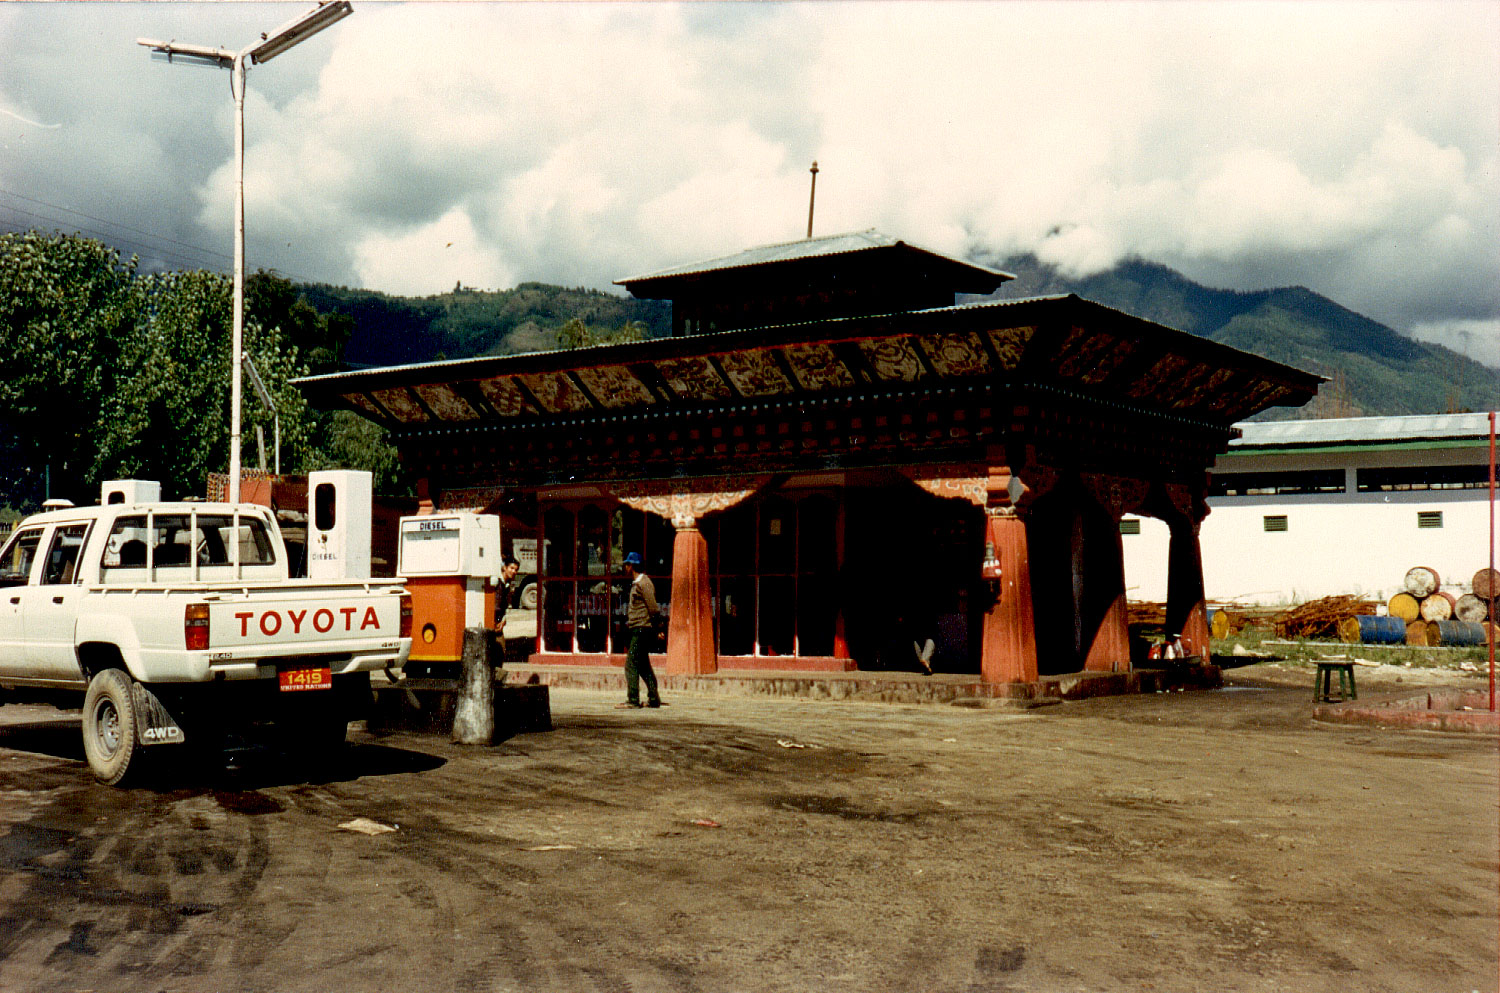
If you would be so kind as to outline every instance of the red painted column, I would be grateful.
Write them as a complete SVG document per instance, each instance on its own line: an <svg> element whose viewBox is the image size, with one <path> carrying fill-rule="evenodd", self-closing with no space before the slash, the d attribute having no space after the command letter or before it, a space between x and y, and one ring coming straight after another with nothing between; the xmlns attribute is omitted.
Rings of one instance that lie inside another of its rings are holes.
<svg viewBox="0 0 1500 993"><path fill-rule="evenodd" d="M981 672L983 681L991 683L1034 682L1039 678L1028 547L1024 522L1011 507L989 508L988 524L989 538L1000 565L999 597L984 619L982 639Z"/></svg>
<svg viewBox="0 0 1500 993"><path fill-rule="evenodd" d="M1086 656L1084 667L1085 671L1127 672L1131 669L1128 621L1123 563L1123 545L1119 532L1117 519L1111 517L1110 534L1106 539L1102 530L1096 531L1096 540L1103 538L1112 542L1112 556L1099 556L1091 557L1089 570L1084 581L1094 586L1105 585L1114 596L1095 634Z"/></svg>
<svg viewBox="0 0 1500 993"><path fill-rule="evenodd" d="M1210 657L1210 633L1207 621L1199 531L1201 523L1185 519L1168 521L1170 532L1167 618L1168 634L1179 633L1187 654L1200 656L1206 663Z"/></svg>
<svg viewBox="0 0 1500 993"><path fill-rule="evenodd" d="M698 675L715 673L718 668L713 622L707 544L695 521L683 527L680 521L674 539L671 603L665 671L672 674Z"/></svg>

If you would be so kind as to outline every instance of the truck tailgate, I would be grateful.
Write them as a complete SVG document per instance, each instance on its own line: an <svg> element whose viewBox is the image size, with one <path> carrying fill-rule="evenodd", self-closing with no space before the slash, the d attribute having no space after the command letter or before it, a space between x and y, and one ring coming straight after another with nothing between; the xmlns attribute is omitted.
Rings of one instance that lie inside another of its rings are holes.
<svg viewBox="0 0 1500 993"><path fill-rule="evenodd" d="M400 636L400 596L351 591L276 597L257 597L209 602L210 652L231 652L238 657L250 654L272 656L295 651L335 651L395 646Z"/></svg>

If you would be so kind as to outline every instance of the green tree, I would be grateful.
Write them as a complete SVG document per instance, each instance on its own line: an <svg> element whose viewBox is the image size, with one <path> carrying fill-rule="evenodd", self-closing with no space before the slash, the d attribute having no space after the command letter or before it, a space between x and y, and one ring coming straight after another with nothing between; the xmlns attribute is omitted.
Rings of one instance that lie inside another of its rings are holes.
<svg viewBox="0 0 1500 993"><path fill-rule="evenodd" d="M557 339L562 348L569 349L599 345L614 344L641 341L651 337L651 332L645 324L639 321L627 321L622 326L614 328L590 327L580 318L575 317L567 320L557 332Z"/></svg>
<svg viewBox="0 0 1500 993"><path fill-rule="evenodd" d="M0 235L0 485L4 498L23 508L33 507L49 494L79 500L94 480L99 453L99 424L103 402L113 394L121 368L121 352L136 323L136 298L131 292L137 260L122 261L118 252L96 241L75 236L28 232Z"/></svg>

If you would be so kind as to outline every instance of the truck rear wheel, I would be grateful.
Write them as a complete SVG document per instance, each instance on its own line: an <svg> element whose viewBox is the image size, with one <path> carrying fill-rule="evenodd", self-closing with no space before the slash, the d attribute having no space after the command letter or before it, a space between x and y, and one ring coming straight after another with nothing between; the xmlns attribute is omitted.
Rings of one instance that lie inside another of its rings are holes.
<svg viewBox="0 0 1500 993"><path fill-rule="evenodd" d="M131 679L125 672L112 668L100 671L90 681L85 698L82 729L84 750L90 769L99 782L111 786L119 784L131 770L137 747L137 715L131 690Z"/></svg>

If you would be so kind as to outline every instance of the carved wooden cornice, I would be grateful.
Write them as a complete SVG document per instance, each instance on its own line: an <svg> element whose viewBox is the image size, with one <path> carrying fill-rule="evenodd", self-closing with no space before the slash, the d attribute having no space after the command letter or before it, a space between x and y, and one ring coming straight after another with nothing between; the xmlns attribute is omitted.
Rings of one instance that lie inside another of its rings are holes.
<svg viewBox="0 0 1500 993"><path fill-rule="evenodd" d="M700 518L710 513L727 509L745 500L765 487L772 477L768 475L723 477L677 480L652 480L615 484L603 488L607 495L634 509L668 519L679 531L694 528Z"/></svg>

